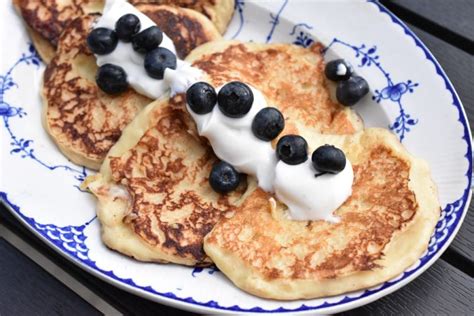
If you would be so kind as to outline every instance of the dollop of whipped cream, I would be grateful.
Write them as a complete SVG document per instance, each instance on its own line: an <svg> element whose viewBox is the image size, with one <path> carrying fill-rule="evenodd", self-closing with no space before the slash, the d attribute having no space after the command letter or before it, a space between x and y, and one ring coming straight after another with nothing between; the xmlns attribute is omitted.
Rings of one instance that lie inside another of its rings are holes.
<svg viewBox="0 0 474 316"><path fill-rule="evenodd" d="M279 160L276 168L274 186L276 197L288 206L290 217L295 220L323 220L331 222L337 222L340 220L332 214L337 208L343 204L352 193L352 185L354 177L352 165L348 159L346 159L346 165L344 169L337 174L320 174L314 168L310 159L305 162L297 165L289 165Z"/></svg>
<svg viewBox="0 0 474 316"><path fill-rule="evenodd" d="M233 166L237 171L257 177L259 187L268 192L274 192L277 198L288 206L290 218L294 220L325 220L331 222L337 222L338 218L333 215L334 211L345 202L352 192L352 185L354 176L352 166L347 158L344 170L337 174L326 174L315 176L318 172L314 169L310 157L306 162L296 165L288 165L282 161L278 161L276 153L269 142L258 139L253 133L251 127L255 115L268 105L262 93L253 87L249 86L253 93L254 99L251 110L241 118L231 118L224 115L216 105L210 113L202 115L195 113L187 104L187 109L197 125L198 133L208 139L216 155ZM215 91L221 90L222 86Z"/></svg>
<svg viewBox="0 0 474 316"><path fill-rule="evenodd" d="M113 64L122 67L125 71L127 75L127 81L134 90L141 94L153 99L157 99L171 88L171 94L182 93L193 83L197 81L202 77L202 73L199 69L191 67L189 63L177 58L177 65L176 69L166 68L164 75L164 80L156 79L149 76L144 67L144 55L139 53L134 50L131 43L126 43L119 40L117 47L110 54L102 55L96 55L97 63L99 67L105 64ZM94 26L94 28L103 27L111 29L115 29L115 25L119 18L126 14L134 14L139 18L141 25L140 32L152 26L157 26L152 20L125 0L107 0L102 15ZM171 39L163 32L163 38L162 43L158 46L166 48L176 55L176 49Z"/></svg>
<svg viewBox="0 0 474 316"><path fill-rule="evenodd" d="M197 125L198 133L208 139L217 157L227 162L240 172L255 176L260 187L266 191L273 191L273 187L275 168L278 161L270 142L266 142L259 139L253 134L251 127L253 119L260 110L267 107L267 103L262 93L251 86L254 99L251 109L246 115L241 118L231 118L224 115L216 105L210 113L202 115L195 113L187 104L187 109L193 118ZM215 91L217 92L223 87L220 87Z"/></svg>

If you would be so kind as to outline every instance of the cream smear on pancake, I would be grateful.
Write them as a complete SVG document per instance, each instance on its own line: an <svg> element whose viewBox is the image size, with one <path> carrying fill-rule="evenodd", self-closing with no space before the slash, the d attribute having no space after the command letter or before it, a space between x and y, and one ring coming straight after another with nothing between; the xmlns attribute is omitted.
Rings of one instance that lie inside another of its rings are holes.
<svg viewBox="0 0 474 316"><path fill-rule="evenodd" d="M199 135L206 137L209 141L217 157L230 164L238 171L256 177L260 187L267 192L274 192L277 198L288 206L291 219L296 220L324 220L332 222L339 221L332 213L352 194L353 172L351 163L347 160L345 168L339 174L326 174L315 176L318 172L313 168L310 157L306 162L296 165L290 165L278 160L275 150L271 147L271 142L258 139L252 132L252 122L256 114L268 105L262 93L254 87L249 86L252 91L254 99L251 109L247 114L240 118L232 118L223 114L217 105L208 114L196 114L187 104L187 109L196 123ZM222 86L216 89L217 94Z"/></svg>
<svg viewBox="0 0 474 316"><path fill-rule="evenodd" d="M259 186L266 191L273 191L273 187L275 168L278 161L270 142L266 142L259 139L253 135L251 127L253 119L260 110L268 106L263 94L255 88L249 86L252 91L254 98L252 106L249 112L241 118L231 118L224 115L216 105L210 113L202 115L194 113L187 104L188 111L196 122L198 133L208 139L216 155L221 159L229 163L240 172L256 176ZM220 90L221 87L216 90L216 93Z"/></svg>
<svg viewBox="0 0 474 316"><path fill-rule="evenodd" d="M127 75L127 81L134 90L150 98L156 99L160 97L171 88L172 94L185 92L188 86L199 79L202 75L200 69L192 68L188 62L177 59L177 69L166 68L163 80L153 78L148 75L144 67L144 55L135 51L130 43L119 41L116 48L110 54L102 55L96 55L98 67L107 64L112 64L117 65L123 68ZM126 14L134 14L139 18L141 25L140 31L156 25L152 20L126 1L124 0L107 0L101 17L93 28L103 27L113 29L119 18ZM176 55L176 49L171 39L163 32L163 39L160 47L166 48Z"/></svg>
<svg viewBox="0 0 474 316"><path fill-rule="evenodd" d="M281 161L279 161L276 167L274 186L275 194L279 200L287 205L291 219L298 220L324 220L337 223L339 219L333 215L334 211L345 202L352 192L352 185L354 176L352 166L347 158L345 167L339 174L329 174L329 173L318 175L318 173L314 168L310 159L298 165L289 165Z"/></svg>

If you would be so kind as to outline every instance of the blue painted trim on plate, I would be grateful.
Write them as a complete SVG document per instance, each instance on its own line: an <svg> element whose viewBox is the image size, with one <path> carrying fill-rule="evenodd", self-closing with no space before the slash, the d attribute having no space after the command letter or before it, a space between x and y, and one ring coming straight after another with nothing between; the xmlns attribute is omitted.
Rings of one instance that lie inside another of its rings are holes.
<svg viewBox="0 0 474 316"><path fill-rule="evenodd" d="M289 0L283 0L283 2L279 10L275 16L273 13L270 13L270 19L271 17L270 24L272 25L269 34L267 35L266 42L267 43L269 43L271 40L273 36L273 34L276 28L279 23L279 19Z"/></svg>
<svg viewBox="0 0 474 316"><path fill-rule="evenodd" d="M191 272L192 277L196 277L196 274L199 274L205 271L207 271L207 273L211 275L215 273L216 272L220 272L220 270L214 265L213 265L209 267L197 267L193 268L192 273Z"/></svg>
<svg viewBox="0 0 474 316"><path fill-rule="evenodd" d="M309 30L313 29L314 28L310 25L306 23L297 23L299 24L295 24L291 32L290 31L290 35L295 35L297 28L305 28Z"/></svg>
<svg viewBox="0 0 474 316"><path fill-rule="evenodd" d="M32 148L33 140L16 136L11 127L10 120L15 117L22 118L28 114L20 107L16 107L6 101L5 94L13 88L19 88L19 85L14 81L13 74L16 68L21 65L32 65L38 67L40 66L41 60L32 43L29 43L27 53L23 53L18 59L7 71L4 75L0 75L0 117L2 117L4 126L7 131L10 138L10 144L12 147L9 154L19 154L21 158L29 158L44 167L52 171L59 169L72 173L75 179L81 183L85 180L87 172L85 167L73 167L65 165L58 165L50 164L37 157L34 148ZM78 185L74 185L75 188L83 192Z"/></svg>
<svg viewBox="0 0 474 316"><path fill-rule="evenodd" d="M231 38L231 39L235 39L240 33L243 27L244 23L244 18L243 11L245 4L244 0L235 0L234 11L235 13L235 11L238 13L239 17L239 24L238 28L236 32Z"/></svg>
<svg viewBox="0 0 474 316"><path fill-rule="evenodd" d="M66 252L83 264L110 278L132 287L158 296L202 307L239 312L269 313L282 312L292 312L323 309L328 307L339 306L366 298L376 293L389 288L412 275L431 260L445 244L454 231L459 225L460 219L463 215L462 210L466 211L466 204L469 196L472 172L472 148L469 128L459 100L451 84L435 59L421 42L403 23L384 7L377 2L371 2L378 7L381 12L390 16L393 22L399 25L404 29L406 34L414 39L416 45L423 50L427 59L433 62L437 72L444 80L447 90L451 92L453 99L453 104L459 111L459 121L464 127L464 139L467 145L467 152L465 156L468 162L468 167L466 174L468 181L468 185L463 194L458 200L447 205L443 211L426 253L420 260L420 265L413 270L404 272L402 276L393 281L386 282L375 289L363 291L360 296L354 297L345 296L340 301L332 303L325 302L317 306L308 306L304 304L294 309L288 309L281 307L270 310L266 310L260 307L242 308L237 305L229 306L221 306L217 301L197 302L191 297L179 297L171 292L160 293L149 286L139 286L131 279L120 278L111 271L103 270L97 266L95 262L89 259L81 259L78 255L68 251L61 243L55 243L53 238L46 233L50 229L65 234L64 239L71 240L69 232L74 230L80 235L88 224L73 227L69 231L54 226L38 224L31 218L25 216L17 205L8 199L7 193L0 191L0 200L4 201L16 214L46 240L57 247L62 253ZM282 6L270 33L270 38L278 22L278 17L284 7ZM85 239L78 238L83 243Z"/></svg>
<svg viewBox="0 0 474 316"><path fill-rule="evenodd" d="M378 103L383 99L391 101L397 105L399 110L399 114L395 119L393 123L389 124L388 128L398 135L402 143L407 133L411 131L411 128L418 124L419 119L413 118L406 111L402 101L403 95L407 93L413 93L415 87L419 86L419 83L415 83L410 80L394 83L389 72L383 67L380 61L376 46L369 47L363 43L359 46L350 44L338 38L334 38L323 50L324 55L329 49L335 45L341 45L350 49L354 52L356 58L360 58L360 63L357 67L369 67L373 65L383 75L387 82L385 87L379 90L375 89L372 98ZM296 31L300 26L310 28L306 23L300 23L295 25L289 35L297 35L293 43L306 48L313 44L314 40L310 33L300 30L298 34Z"/></svg>
<svg viewBox="0 0 474 316"><path fill-rule="evenodd" d="M419 121L418 119L411 118L411 115L406 112L401 100L403 95L407 93L413 93L415 87L419 86L419 83L414 83L410 80L403 82L394 83L391 78L390 74L382 65L377 54L377 48L375 45L369 48L364 43L360 46L355 46L336 38L334 38L328 46L323 51L325 52L335 44L340 44L353 50L356 58L362 58L358 67L369 67L373 64L383 75L387 82L386 86L380 90L375 89L372 99L379 103L383 98L391 101L398 105L400 115L396 117L394 122L387 127L397 134L402 143L406 135Z"/></svg>

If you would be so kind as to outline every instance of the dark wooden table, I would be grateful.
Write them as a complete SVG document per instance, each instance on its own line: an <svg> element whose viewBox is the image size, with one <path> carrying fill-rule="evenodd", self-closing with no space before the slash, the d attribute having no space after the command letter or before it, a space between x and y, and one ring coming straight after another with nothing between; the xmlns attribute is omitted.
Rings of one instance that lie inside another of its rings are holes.
<svg viewBox="0 0 474 316"><path fill-rule="evenodd" d="M19 223L4 207L0 205L0 315L49 315L53 314L92 315L99 314L186 315L191 314L148 301L118 289L90 275L66 260L45 245ZM474 315L474 206L471 202L466 219L453 243L437 262L417 279L402 289L380 300L344 314L427 314ZM399 0L395 1L380 1L409 25L434 54L452 81L463 102L470 124L474 127L474 0Z"/></svg>

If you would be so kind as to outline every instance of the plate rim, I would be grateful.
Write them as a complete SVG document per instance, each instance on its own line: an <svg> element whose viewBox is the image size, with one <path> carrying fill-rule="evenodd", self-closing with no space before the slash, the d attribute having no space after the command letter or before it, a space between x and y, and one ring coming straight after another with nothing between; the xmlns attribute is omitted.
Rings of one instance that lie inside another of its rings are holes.
<svg viewBox="0 0 474 316"><path fill-rule="evenodd" d="M458 94L448 77L435 57L426 46L397 16L376 0L368 0L367 2L376 6L381 14L386 14L391 18L391 22L401 26L405 34L413 39L416 46L423 51L427 60L432 62L435 67L435 72L445 81L445 87L451 94L453 99L451 104L457 108L459 116L458 121L463 125L464 131L463 139L468 147L465 157L468 161L467 171L465 175L468 179L466 187L461 197L457 200L462 202L460 209L461 215L449 237L443 241L442 246L435 251L430 258L412 270L402 272L403 277L392 282L388 281L383 283L373 290L367 289L363 290L361 294L356 297L345 297L337 302L331 303L325 302L316 306L308 306L303 303L300 307L287 309L282 306L267 310L257 306L250 308L240 308L237 304L232 306L220 306L217 301L199 302L190 297L179 297L174 292L161 293L150 287L141 286L134 283L133 279L125 279L115 275L112 271L106 271L95 265L89 264L70 255L31 225L27 220L34 220L24 215L19 207L8 199L8 193L0 191L0 200L13 215L26 227L50 247L67 259L98 278L126 291L160 303L190 311L236 313L234 312L257 313L308 313L316 311L323 312L328 310L332 312L341 311L365 305L397 290L410 282L430 267L441 255L445 251L457 234L464 220L472 194L471 188L472 166L472 137L470 128L464 108Z"/></svg>

